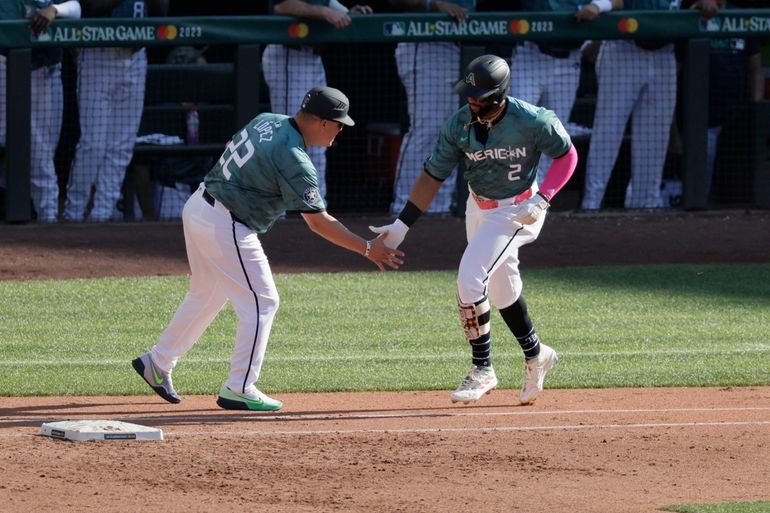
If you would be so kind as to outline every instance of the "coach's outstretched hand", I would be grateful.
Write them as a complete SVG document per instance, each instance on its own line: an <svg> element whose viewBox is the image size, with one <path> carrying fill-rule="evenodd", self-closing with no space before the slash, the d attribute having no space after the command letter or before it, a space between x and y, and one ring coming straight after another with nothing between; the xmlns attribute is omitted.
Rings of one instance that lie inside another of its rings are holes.
<svg viewBox="0 0 770 513"><path fill-rule="evenodd" d="M398 269L403 263L404 252L386 245L384 241L384 236L382 235L367 242L368 248L364 256L374 263L382 271L386 271L385 265L393 269Z"/></svg>

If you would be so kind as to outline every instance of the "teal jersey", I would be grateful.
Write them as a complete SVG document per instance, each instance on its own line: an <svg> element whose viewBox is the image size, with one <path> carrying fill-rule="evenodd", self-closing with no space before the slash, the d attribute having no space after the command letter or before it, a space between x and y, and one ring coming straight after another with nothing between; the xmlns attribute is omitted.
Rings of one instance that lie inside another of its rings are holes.
<svg viewBox="0 0 770 513"><path fill-rule="evenodd" d="M310 213L325 211L325 204L319 190L316 170L308 155L302 134L288 115L264 113L257 116L232 138L218 162L204 178L205 187L212 196L257 233L265 233L285 210L297 210Z"/></svg>
<svg viewBox="0 0 770 513"><path fill-rule="evenodd" d="M29 14L54 4L60 4L67 0L2 0L0 3L0 19L9 20L25 19ZM33 69L37 69L44 66L52 66L61 62L63 54L62 48L46 48L44 49L33 49L31 56L31 64Z"/></svg>
<svg viewBox="0 0 770 513"><path fill-rule="evenodd" d="M110 17L115 18L143 18L147 17L147 6L145 0L123 0L119 5L112 10Z"/></svg>
<svg viewBox="0 0 770 513"><path fill-rule="evenodd" d="M523 0L521 3L522 10L532 12L576 12L583 6L588 4L588 0Z"/></svg>
<svg viewBox="0 0 770 513"><path fill-rule="evenodd" d="M427 173L440 180L448 178L455 166L462 161L465 165L464 176L475 193L490 199L502 199L516 196L530 188L536 177L538 162L542 153L554 159L562 156L571 148L571 139L554 113L542 107L538 107L509 96L505 114L489 131L487 142L483 144L477 140L474 128L471 124L472 114L468 105L463 106L444 123L434 150L425 163Z"/></svg>

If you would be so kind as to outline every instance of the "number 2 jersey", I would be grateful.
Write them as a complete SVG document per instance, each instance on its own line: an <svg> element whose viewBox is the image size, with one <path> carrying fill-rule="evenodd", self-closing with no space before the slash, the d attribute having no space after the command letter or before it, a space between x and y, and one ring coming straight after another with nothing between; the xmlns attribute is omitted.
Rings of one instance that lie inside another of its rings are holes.
<svg viewBox="0 0 770 513"><path fill-rule="evenodd" d="M316 170L308 155L303 137L293 119L286 115L263 113L252 120L228 142L224 152L218 161L204 179L206 190L236 216L257 233L265 233L286 209L309 213L325 211L325 203L319 190Z"/></svg>
<svg viewBox="0 0 770 513"><path fill-rule="evenodd" d="M490 199L502 199L516 196L530 188L535 180L540 155L544 154L554 159L563 156L571 148L571 139L553 111L538 107L512 97L508 97L505 112L500 120L492 126L484 143L477 138L471 111L468 105L463 106L444 123L434 150L425 162L425 170L436 179L444 181L449 176L456 165L462 161L465 167L464 176L474 193Z"/></svg>

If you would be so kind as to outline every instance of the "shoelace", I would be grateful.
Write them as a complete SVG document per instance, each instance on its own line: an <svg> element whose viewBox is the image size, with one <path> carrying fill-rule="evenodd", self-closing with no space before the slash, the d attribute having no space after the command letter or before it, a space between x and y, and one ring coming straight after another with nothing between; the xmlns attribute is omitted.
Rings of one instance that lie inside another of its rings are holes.
<svg viewBox="0 0 770 513"><path fill-rule="evenodd" d="M474 384L480 384L481 382L477 375L476 376L473 371L466 375L461 385L461 388L466 389L470 388L474 386Z"/></svg>

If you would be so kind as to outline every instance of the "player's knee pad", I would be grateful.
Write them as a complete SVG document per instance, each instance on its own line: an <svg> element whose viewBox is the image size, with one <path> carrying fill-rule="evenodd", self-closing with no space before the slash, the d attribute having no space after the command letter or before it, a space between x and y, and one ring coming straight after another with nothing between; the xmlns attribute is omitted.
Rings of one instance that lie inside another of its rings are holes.
<svg viewBox="0 0 770 513"><path fill-rule="evenodd" d="M475 340L489 333L490 329L490 305L488 300L485 296L481 301L471 304L462 303L458 297L458 309L463 330L465 335L468 340Z"/></svg>

